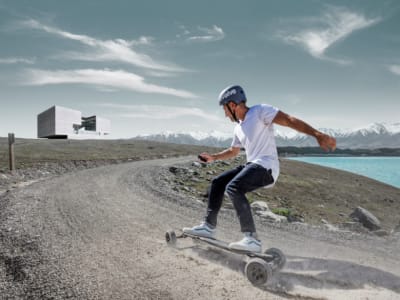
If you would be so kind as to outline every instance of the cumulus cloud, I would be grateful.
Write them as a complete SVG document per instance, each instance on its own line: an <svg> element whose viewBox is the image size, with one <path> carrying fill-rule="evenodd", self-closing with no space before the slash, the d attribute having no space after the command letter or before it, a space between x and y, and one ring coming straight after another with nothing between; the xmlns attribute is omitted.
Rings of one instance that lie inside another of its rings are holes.
<svg viewBox="0 0 400 300"><path fill-rule="evenodd" d="M55 27L45 25L35 20L30 20L21 23L22 26L46 32L65 39L76 41L90 48L91 51L86 53L65 53L64 57L69 59L93 61L118 61L134 65L139 67L158 70L174 72L180 71L184 71L184 69L173 65L169 65L157 62L147 55L136 51L131 46L140 45L150 45L154 38L142 36L138 40L128 41L123 39L107 40L101 40L85 35L76 34L65 31Z"/></svg>
<svg viewBox="0 0 400 300"><path fill-rule="evenodd" d="M25 70L24 84L38 86L60 84L84 84L98 86L102 88L122 89L145 93L151 93L171 95L183 98L196 98L196 96L190 92L152 84L146 83L143 77L138 75L121 70L110 70L106 69L102 70L90 69L66 70L59 70L55 71L35 69Z"/></svg>
<svg viewBox="0 0 400 300"><path fill-rule="evenodd" d="M109 103L105 103L100 106L115 109L119 109L125 111L118 115L121 117L132 118L161 119L174 119L180 117L197 117L205 119L211 121L219 121L218 117L210 114L198 108L192 107L165 106L159 105L125 105Z"/></svg>
<svg viewBox="0 0 400 300"><path fill-rule="evenodd" d="M278 34L286 43L293 45L301 46L303 48L311 55L316 58L328 60L343 64L349 63L349 61L332 58L326 56L326 51L334 44L346 38L354 32L371 26L379 22L380 18L368 18L359 13L349 11L343 8L331 7L323 16L317 19L314 18L308 22L306 22L307 29L301 30L295 30L292 32L283 31ZM319 25L310 26L310 23L316 23ZM299 26L305 25L299 22Z"/></svg>

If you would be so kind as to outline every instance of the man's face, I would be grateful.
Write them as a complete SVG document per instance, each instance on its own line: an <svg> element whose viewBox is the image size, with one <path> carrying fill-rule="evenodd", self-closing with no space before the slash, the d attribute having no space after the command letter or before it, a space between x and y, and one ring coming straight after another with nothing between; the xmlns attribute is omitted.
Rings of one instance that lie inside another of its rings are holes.
<svg viewBox="0 0 400 300"><path fill-rule="evenodd" d="M232 122L235 122L235 120L233 116L229 110L228 105L231 105L230 108L233 112L234 110L233 105L230 101L230 103L223 105L224 110L225 114L225 116L229 118Z"/></svg>

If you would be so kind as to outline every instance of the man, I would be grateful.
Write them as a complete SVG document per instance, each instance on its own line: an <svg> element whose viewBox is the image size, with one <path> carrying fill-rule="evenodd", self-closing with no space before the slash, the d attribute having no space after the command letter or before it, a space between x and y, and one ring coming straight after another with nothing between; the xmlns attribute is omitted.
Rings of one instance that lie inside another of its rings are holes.
<svg viewBox="0 0 400 300"><path fill-rule="evenodd" d="M326 151L335 150L337 140L319 131L302 121L281 111L274 107L266 104L261 104L250 107L246 106L246 97L243 89L238 85L228 87L219 94L219 104L224 107L225 115L232 121L238 123L234 130L234 137L230 148L216 154L203 153L199 155L200 159L207 162L232 158L238 155L242 147L246 152L247 163L225 172L213 179L208 200L208 206L204 222L192 228L184 228L183 232L205 237L214 237L217 224L217 216L222 204L225 192L232 201L240 222L241 230L244 234L244 238L238 242L230 243L228 247L238 250L247 250L261 253L262 245L258 239L250 205L245 195L246 193L261 187L274 185L279 175L279 163L274 134L273 124L290 127L298 131L315 137L320 146Z"/></svg>

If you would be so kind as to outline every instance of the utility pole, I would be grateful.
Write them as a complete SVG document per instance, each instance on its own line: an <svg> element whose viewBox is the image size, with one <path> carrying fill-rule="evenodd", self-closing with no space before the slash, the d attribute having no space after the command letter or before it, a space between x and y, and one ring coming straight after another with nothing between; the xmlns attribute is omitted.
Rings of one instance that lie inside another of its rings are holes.
<svg viewBox="0 0 400 300"><path fill-rule="evenodd" d="M8 134L9 152L9 163L10 171L14 171L15 169L15 164L14 149L15 137L14 133L10 133Z"/></svg>

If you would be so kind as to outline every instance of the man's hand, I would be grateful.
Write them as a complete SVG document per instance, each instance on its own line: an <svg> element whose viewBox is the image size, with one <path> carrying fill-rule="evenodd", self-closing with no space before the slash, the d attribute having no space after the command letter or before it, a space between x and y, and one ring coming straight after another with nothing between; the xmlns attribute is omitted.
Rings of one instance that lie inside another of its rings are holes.
<svg viewBox="0 0 400 300"><path fill-rule="evenodd" d="M232 158L236 156L240 153L240 148L238 147L231 147L229 148L224 150L218 153L212 154L210 154L206 152L201 153L198 157L201 161L209 163L210 162L212 162L216 160L223 160Z"/></svg>
<svg viewBox="0 0 400 300"><path fill-rule="evenodd" d="M206 163L210 162L214 161L214 160L213 156L208 153L204 152L198 155L199 160L203 162L208 162Z"/></svg>
<svg viewBox="0 0 400 300"><path fill-rule="evenodd" d="M321 148L325 150L326 151L330 151L328 150L334 151L336 148L336 140L335 138L323 133L319 132L316 136L316 138Z"/></svg>

